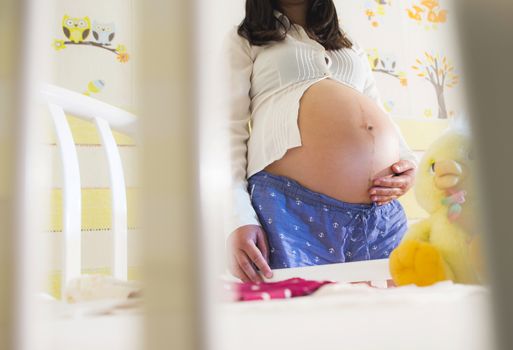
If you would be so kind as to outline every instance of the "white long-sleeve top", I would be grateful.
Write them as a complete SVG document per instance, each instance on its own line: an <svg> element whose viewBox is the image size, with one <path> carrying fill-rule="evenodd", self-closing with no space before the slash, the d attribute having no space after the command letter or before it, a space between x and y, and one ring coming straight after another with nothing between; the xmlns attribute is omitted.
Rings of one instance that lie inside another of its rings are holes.
<svg viewBox="0 0 513 350"><path fill-rule="evenodd" d="M329 78L351 87L373 99L385 113L386 117L390 117L383 107L365 51L352 39L353 47L336 50L327 50L320 44L308 36L303 27L291 23L285 15L275 9L274 14L290 27L284 40L260 46L253 46L244 38L238 35L236 26L226 35L224 48L228 65L230 145L230 158L232 173L232 204L228 219L227 234L246 224L260 225L257 215L252 206L247 187L247 179L273 162L283 157L288 149L301 146L301 137L297 121L300 99L307 88L322 79ZM407 145L396 124L392 121L396 129L400 143L400 158L417 162L416 157Z"/></svg>

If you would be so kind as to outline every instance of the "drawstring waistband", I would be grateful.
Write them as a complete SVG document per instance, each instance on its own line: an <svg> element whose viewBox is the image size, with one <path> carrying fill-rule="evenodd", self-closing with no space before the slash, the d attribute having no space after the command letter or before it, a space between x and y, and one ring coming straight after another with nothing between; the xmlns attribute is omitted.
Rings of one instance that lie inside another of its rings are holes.
<svg viewBox="0 0 513 350"><path fill-rule="evenodd" d="M250 177L249 182L250 192L256 182L262 185L272 185L278 188L292 198L315 205L319 205L328 209L351 210L356 210L361 211L366 214L367 219L374 212L385 210L389 204L385 205L378 205L374 202L370 203L351 203L342 201L318 192L313 191L303 186L296 181L285 176L277 175L264 171L260 171Z"/></svg>

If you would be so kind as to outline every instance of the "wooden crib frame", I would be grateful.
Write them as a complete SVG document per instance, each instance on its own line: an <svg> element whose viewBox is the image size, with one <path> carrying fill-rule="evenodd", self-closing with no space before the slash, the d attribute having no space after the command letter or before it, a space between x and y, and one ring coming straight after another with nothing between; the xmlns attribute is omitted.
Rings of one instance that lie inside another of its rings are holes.
<svg viewBox="0 0 513 350"><path fill-rule="evenodd" d="M62 288L72 279L80 276L82 271L81 254L81 226L82 206L81 183L77 151L66 115L70 115L94 123L98 132L107 159L111 194L113 246L112 272L114 277L123 280L127 280L127 205L125 177L119 150L112 131L115 130L136 138L136 129L137 119L134 115L123 110L90 97L59 87L51 85L45 85L42 90L43 97L49 108L54 127L61 160L63 208L63 231L64 242L62 252L63 259Z"/></svg>

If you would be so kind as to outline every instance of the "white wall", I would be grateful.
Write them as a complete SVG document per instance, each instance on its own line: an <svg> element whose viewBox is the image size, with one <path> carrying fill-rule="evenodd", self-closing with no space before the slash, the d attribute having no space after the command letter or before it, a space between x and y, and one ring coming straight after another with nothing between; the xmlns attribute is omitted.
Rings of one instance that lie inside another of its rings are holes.
<svg viewBox="0 0 513 350"><path fill-rule="evenodd" d="M132 110L134 105L134 56L135 48L133 14L133 0L112 0L106 1L98 0L78 1L56 0L52 29L53 39L65 39L61 24L64 14L73 17L83 17L87 16L93 21L108 23L115 22L115 35L111 47L115 49L119 43L125 45L129 56L128 62L122 64L116 59L116 55L103 49L89 46L76 46L68 45L65 49L53 52L52 58L54 63L54 78L53 83L78 92L86 92L87 84L93 80L100 79L105 81L105 87L101 93L93 95L97 98L124 109ZM92 40L94 36L90 34L86 41Z"/></svg>
<svg viewBox="0 0 513 350"><path fill-rule="evenodd" d="M384 0L385 5L378 5L376 1L349 1L335 0L340 21L342 27L369 51L376 49L380 57L391 62L396 61L395 73L403 72L407 82L407 86L401 85L398 79L384 73L376 72L375 76L384 104L389 108L394 116L424 120L437 118L438 105L435 92L431 84L424 79L417 76L417 71L412 68L418 58L425 60L424 53L439 54L448 58L454 65L454 73L461 76L461 64L459 48L455 30L456 20L453 7L455 2L451 0L430 1L434 5L439 4L430 10L418 0ZM462 89L462 79L454 88L445 87L445 93L448 113L456 115L465 110ZM414 6L421 9L418 21L411 18L408 11L415 12ZM445 13L445 22L432 22L427 18L443 18ZM374 14L369 21L368 10Z"/></svg>
<svg viewBox="0 0 513 350"><path fill-rule="evenodd" d="M446 56L454 66L454 73L461 77L458 83L452 88L446 88L445 92L448 112L455 115L465 112L465 104L462 87L463 82L460 52L456 30L456 19L454 15L454 0L431 1L434 5L433 14L442 18L444 12L447 19L443 22L432 22L427 19L430 10L419 1L411 0L385 0L386 5L377 5L378 1L366 0L358 1L334 0L339 18L341 27L371 53L376 49L381 58L388 62L396 61L394 73L403 73L407 81L407 86L401 85L400 80L384 73L374 72L384 103L394 116L424 120L436 119L438 108L436 95L430 83L416 75L417 71L412 68L418 58L424 59L424 52ZM227 0L223 3L216 2L216 6L223 8L223 19L218 28L210 28L208 35L212 37L238 23L243 19L245 12L245 0ZM408 10L413 11L414 6L422 8L421 21L413 20L408 14ZM369 20L367 11L371 11L376 14Z"/></svg>

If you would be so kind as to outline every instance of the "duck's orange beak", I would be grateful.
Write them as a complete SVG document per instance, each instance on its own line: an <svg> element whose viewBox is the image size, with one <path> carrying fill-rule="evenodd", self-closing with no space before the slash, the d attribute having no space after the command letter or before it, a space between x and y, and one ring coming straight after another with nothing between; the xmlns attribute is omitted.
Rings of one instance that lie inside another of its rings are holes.
<svg viewBox="0 0 513 350"><path fill-rule="evenodd" d="M434 164L434 168L435 176L434 181L437 188L444 190L454 187L461 181L461 177L463 173L462 166L457 162L453 160L442 160L444 161L439 161Z"/></svg>

